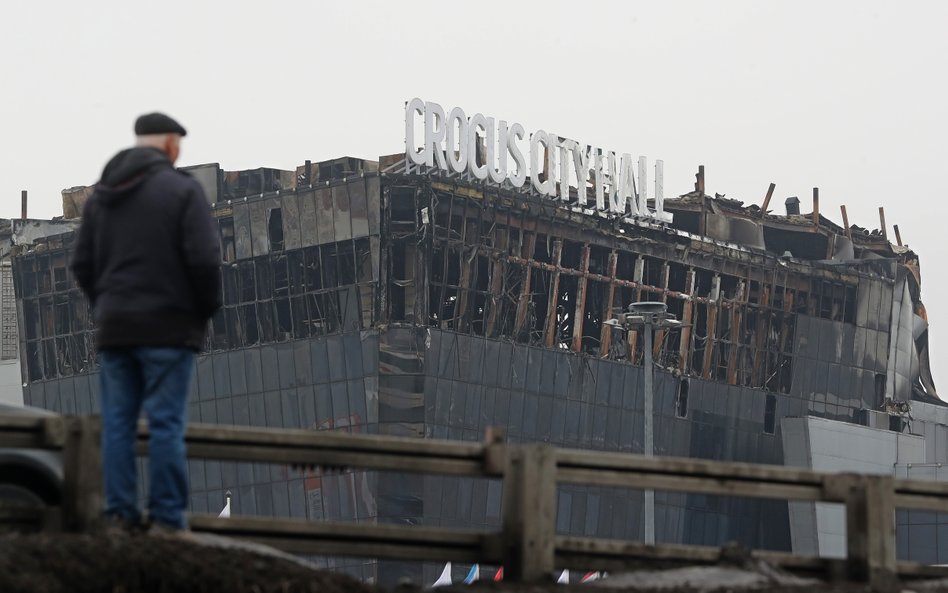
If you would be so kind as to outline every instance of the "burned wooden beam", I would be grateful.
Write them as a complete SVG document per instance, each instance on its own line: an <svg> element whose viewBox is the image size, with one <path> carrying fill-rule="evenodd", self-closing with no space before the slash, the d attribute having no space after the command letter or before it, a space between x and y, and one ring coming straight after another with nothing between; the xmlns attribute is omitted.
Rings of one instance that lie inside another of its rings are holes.
<svg viewBox="0 0 948 593"><path fill-rule="evenodd" d="M528 313L530 302L532 275L532 271L530 265L524 265L522 288L518 303L514 328L514 335L518 339L522 336ZM535 233L528 233L524 239L521 255L523 256L521 261L525 263L532 260L534 253L536 237Z"/></svg>
<svg viewBox="0 0 948 593"><path fill-rule="evenodd" d="M663 290L659 287L649 287L641 282L622 280L618 278L612 279L608 276L589 272L584 275L581 271L568 268L561 268L558 272L562 275L580 277L584 276L590 280L602 282L613 282L616 286L632 288L636 290L635 301L642 300L642 292L646 290L660 294ZM555 267L549 263L536 261L514 256L508 256L503 258L509 263L555 272ZM664 293L670 298L681 300L687 299L688 295L679 291L668 290ZM694 302L709 303L707 297L693 296Z"/></svg>
<svg viewBox="0 0 948 593"><path fill-rule="evenodd" d="M469 322L468 306L472 288L471 284L473 271L473 262L476 258L478 248L476 235L473 241L470 236L477 234L476 221L468 219L463 228L461 241L464 246L459 252L460 278L453 316L456 328L463 332L467 331ZM469 249L471 252L469 256L465 249Z"/></svg>
<svg viewBox="0 0 948 593"><path fill-rule="evenodd" d="M607 290L606 309L605 315L607 319L612 318L615 306L616 274L618 258L618 253L614 250L610 252L608 264L608 272L610 279ZM600 338L600 355L604 358L608 356L612 339L611 328L610 324L602 323Z"/></svg>
<svg viewBox="0 0 948 593"><path fill-rule="evenodd" d="M705 192L705 169L704 165L699 165L698 173L696 175L695 191L696 191L699 197L700 204L699 225L699 234L703 236L707 236L707 208Z"/></svg>
<svg viewBox="0 0 948 593"><path fill-rule="evenodd" d="M506 262L503 257L495 256L491 267L491 274L488 299L489 307L485 331L486 337L494 337L496 333L496 328L501 307L500 300L504 292L504 280L506 269ZM494 247L502 252L506 252L508 248L509 230L504 227L497 227L494 232Z"/></svg>
<svg viewBox="0 0 948 593"><path fill-rule="evenodd" d="M775 190L775 183L770 183L769 187L763 202L761 208L759 215L761 217L765 216L771 200Z"/></svg>
<svg viewBox="0 0 948 593"><path fill-rule="evenodd" d="M556 343L558 328L557 308L559 297L559 290L560 270L563 242L558 239L553 242L552 264L554 268L552 275L544 332L544 343L546 347L553 347Z"/></svg>
<svg viewBox="0 0 948 593"><path fill-rule="evenodd" d="M734 299L731 302L730 313L731 317L730 322L730 342L728 354L727 369L727 383L733 385L737 384L739 351L741 335L741 327L743 319L743 307L746 300L745 295L746 285L744 281L739 280Z"/></svg>
<svg viewBox="0 0 948 593"><path fill-rule="evenodd" d="M882 238L887 240L887 227L885 217L884 207L879 207L879 214L881 229Z"/></svg>
<svg viewBox="0 0 948 593"><path fill-rule="evenodd" d="M811 216L812 216L812 223L814 227L819 227L820 219L819 189L820 188L813 188L813 199L812 197L813 204L812 208L813 208Z"/></svg>
<svg viewBox="0 0 948 593"><path fill-rule="evenodd" d="M761 380L761 371L765 353L766 340L769 329L769 312L771 287L769 284L761 283L758 298L757 323L755 333L755 345L753 366L752 373L752 385L755 386L759 384Z"/></svg>
<svg viewBox="0 0 948 593"><path fill-rule="evenodd" d="M707 310L706 339L702 373L702 377L708 379L713 376L713 357L716 347L717 318L720 306L720 275L714 275L712 282L712 288L709 297L709 302Z"/></svg>
<svg viewBox="0 0 948 593"><path fill-rule="evenodd" d="M848 218L846 206L841 204L840 208L846 235L848 239L852 240L851 230Z"/></svg>
<svg viewBox="0 0 948 593"><path fill-rule="evenodd" d="M582 349L583 327L585 315L588 276L590 255L591 251L590 245L588 243L583 246L581 256L580 269L581 275L578 280L577 287L575 312L573 323L572 350L579 353Z"/></svg>
<svg viewBox="0 0 948 593"><path fill-rule="evenodd" d="M659 356L664 346L667 330L659 329L654 332L653 351L653 360L661 360ZM667 303L669 290L670 265L667 261L663 263L662 274L662 290L659 299L662 303Z"/></svg>
<svg viewBox="0 0 948 593"><path fill-rule="evenodd" d="M696 275L694 269L689 269L686 278L686 293L690 296L684 301L681 322L681 333L679 345L679 370L684 374L689 372L693 330L693 321L694 295Z"/></svg>
<svg viewBox="0 0 948 593"><path fill-rule="evenodd" d="M790 325L790 317L794 309L795 299L796 296L795 291L787 290L784 299L783 316L778 339L780 353L786 352L792 332Z"/></svg>

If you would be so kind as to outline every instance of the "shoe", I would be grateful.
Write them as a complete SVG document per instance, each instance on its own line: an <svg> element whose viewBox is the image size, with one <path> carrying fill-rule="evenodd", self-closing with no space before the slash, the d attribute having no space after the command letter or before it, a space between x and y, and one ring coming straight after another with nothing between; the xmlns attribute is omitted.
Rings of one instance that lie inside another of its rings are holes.
<svg viewBox="0 0 948 593"><path fill-rule="evenodd" d="M141 531L141 527L140 523L136 523L118 515L108 515L102 520L101 529L109 538L128 537L136 534Z"/></svg>
<svg viewBox="0 0 948 593"><path fill-rule="evenodd" d="M153 521L147 528L146 535L153 537L166 538L183 539L188 540L193 539L190 529L186 527L182 528L155 521Z"/></svg>

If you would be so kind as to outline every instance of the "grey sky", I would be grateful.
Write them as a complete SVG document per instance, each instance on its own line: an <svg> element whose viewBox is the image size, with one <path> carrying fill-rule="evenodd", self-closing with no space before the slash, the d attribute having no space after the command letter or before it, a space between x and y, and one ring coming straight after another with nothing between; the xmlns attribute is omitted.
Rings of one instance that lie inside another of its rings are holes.
<svg viewBox="0 0 948 593"><path fill-rule="evenodd" d="M61 215L60 189L94 182L110 154L131 142L133 117L148 110L166 110L190 129L180 164L219 162L226 170L267 166L290 168L305 161L348 155L371 158L403 150L403 102L413 96L521 123L527 130L542 129L616 151L664 159L666 196L690 191L697 165L706 164L708 192L759 203L770 181L778 184L773 206L781 211L785 197L797 194L808 212L812 187L820 187L821 212L840 222L839 204L847 204L851 223L877 228L879 205L885 205L888 224L899 224L904 240L922 256L923 299L931 315L935 384L948 392L937 361L948 349L948 306L940 302L948 286L941 187L948 157L945 105L948 38L943 32L948 2L539 2L415 3L187 2L140 3L117 1L12 3L3 7L0 29L0 131L0 190L5 218L19 215L19 190L29 189L31 217Z"/></svg>

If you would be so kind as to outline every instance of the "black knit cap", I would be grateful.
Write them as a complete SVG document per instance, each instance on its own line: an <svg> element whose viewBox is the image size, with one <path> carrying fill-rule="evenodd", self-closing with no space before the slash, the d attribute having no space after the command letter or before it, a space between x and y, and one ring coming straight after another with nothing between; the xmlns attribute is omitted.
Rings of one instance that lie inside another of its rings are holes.
<svg viewBox="0 0 948 593"><path fill-rule="evenodd" d="M162 113L154 112L137 117L134 127L134 131L137 136L159 134L176 133L183 137L187 134L185 128L172 118Z"/></svg>

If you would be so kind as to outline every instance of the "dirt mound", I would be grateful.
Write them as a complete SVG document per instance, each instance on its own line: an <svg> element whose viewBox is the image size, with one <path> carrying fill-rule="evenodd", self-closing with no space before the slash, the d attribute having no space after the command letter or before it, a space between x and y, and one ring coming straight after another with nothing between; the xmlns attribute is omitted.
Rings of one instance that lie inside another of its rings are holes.
<svg viewBox="0 0 948 593"><path fill-rule="evenodd" d="M156 537L124 534L60 535L31 534L0 536L0 591L7 593L216 593L220 592L235 593L334 593L338 592L371 593L373 589L345 575L315 570L289 559L238 549L215 546L177 537Z"/></svg>
<svg viewBox="0 0 948 593"><path fill-rule="evenodd" d="M237 540L204 534L185 537L117 534L65 535L41 534L0 536L0 593L355 593L382 593L383 589L366 585L344 575L316 569L302 561L268 548ZM617 573L590 585L524 584L482 581L469 585L456 585L437 590L445 593L664 593L755 592L782 593L863 593L869 590L865 585L846 583L826 583L787 575L763 563L723 559L719 566L690 567L662 570L646 568L626 574ZM945 591L947 581L913 584L912 590ZM408 585L394 588L394 593L423 593L419 587Z"/></svg>

